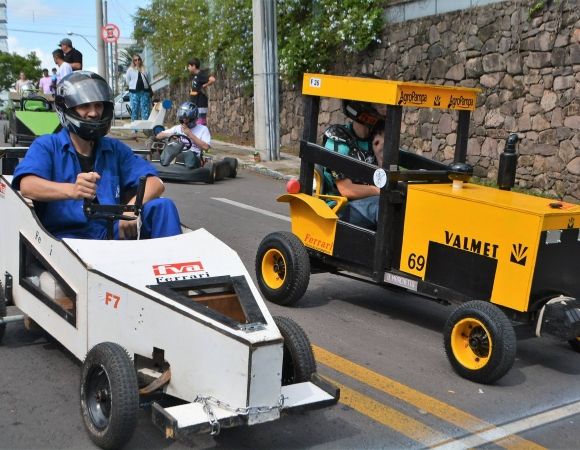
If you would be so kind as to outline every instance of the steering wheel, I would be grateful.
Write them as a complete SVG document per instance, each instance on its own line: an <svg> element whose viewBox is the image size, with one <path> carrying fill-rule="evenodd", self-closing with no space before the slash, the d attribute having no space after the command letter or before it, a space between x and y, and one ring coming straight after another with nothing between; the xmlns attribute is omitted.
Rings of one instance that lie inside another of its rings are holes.
<svg viewBox="0 0 580 450"><path fill-rule="evenodd" d="M193 143L189 137L185 135L178 134L174 134L168 138L168 143L177 142L181 142L184 146L183 150L189 150L193 145Z"/></svg>
<svg viewBox="0 0 580 450"><path fill-rule="evenodd" d="M84 200L83 209L85 216L89 219L103 219L107 221L107 239L109 240L113 239L114 231L113 225L115 220L124 220L131 221L136 219L141 214L146 183L146 176L139 177L139 183L137 188L136 199L135 203L131 205L116 204L114 205L105 205L94 203L90 200L86 199ZM125 212L131 212L135 214L134 216L129 216L122 214Z"/></svg>

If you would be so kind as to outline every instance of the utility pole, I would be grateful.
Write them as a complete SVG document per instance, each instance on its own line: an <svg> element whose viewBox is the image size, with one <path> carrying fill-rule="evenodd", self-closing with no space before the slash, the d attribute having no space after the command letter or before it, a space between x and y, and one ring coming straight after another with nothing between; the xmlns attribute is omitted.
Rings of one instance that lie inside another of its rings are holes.
<svg viewBox="0 0 580 450"><path fill-rule="evenodd" d="M269 160L279 160L279 101L278 78L277 38L276 21L276 2L272 0L253 0L253 59L254 81L254 128L255 146L258 151L266 151Z"/></svg>
<svg viewBox="0 0 580 450"><path fill-rule="evenodd" d="M101 37L103 22L103 15L102 0L95 0L96 8L96 26L97 44L98 52L97 50L98 62L98 73L106 80L106 68L105 49L105 45L104 41Z"/></svg>
<svg viewBox="0 0 580 450"><path fill-rule="evenodd" d="M106 75L105 79L109 82L109 64L110 44L106 43L104 46L105 58L106 63L105 64L105 75ZM103 11L103 18L101 26L103 26L108 23L108 7L107 0L103 0L102 2L104 10ZM111 86L112 84L112 78L111 80Z"/></svg>

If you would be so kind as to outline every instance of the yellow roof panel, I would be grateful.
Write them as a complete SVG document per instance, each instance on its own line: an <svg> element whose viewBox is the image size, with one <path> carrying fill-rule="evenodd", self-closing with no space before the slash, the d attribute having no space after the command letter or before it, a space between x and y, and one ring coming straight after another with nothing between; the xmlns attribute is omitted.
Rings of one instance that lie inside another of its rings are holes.
<svg viewBox="0 0 580 450"><path fill-rule="evenodd" d="M302 94L307 95L364 101L368 102L411 107L421 107L441 109L464 110L475 111L476 101L480 89L426 84L413 82L392 81L388 80L304 73Z"/></svg>

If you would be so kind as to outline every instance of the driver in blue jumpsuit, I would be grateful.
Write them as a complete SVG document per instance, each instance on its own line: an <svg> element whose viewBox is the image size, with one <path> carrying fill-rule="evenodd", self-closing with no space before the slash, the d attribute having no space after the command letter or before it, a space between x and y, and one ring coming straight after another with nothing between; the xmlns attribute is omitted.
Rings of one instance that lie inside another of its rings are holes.
<svg viewBox="0 0 580 450"><path fill-rule="evenodd" d="M106 137L113 117L113 95L106 81L98 75L87 71L76 71L62 79L56 87L55 105L62 127L60 132L39 137L32 144L25 157L17 166L12 183L14 188L20 190L23 196L32 199L39 219L47 230L58 238L105 239L107 234L106 220L87 220L83 210L83 201L88 200L102 204L133 204L140 176L147 177L142 210L140 236L144 238L156 238L176 235L181 233L178 211L171 200L160 197L164 190L164 185L158 177L155 168L148 162L134 154L128 146L118 140ZM138 234L138 220L115 222L114 234L116 239L135 239Z"/></svg>

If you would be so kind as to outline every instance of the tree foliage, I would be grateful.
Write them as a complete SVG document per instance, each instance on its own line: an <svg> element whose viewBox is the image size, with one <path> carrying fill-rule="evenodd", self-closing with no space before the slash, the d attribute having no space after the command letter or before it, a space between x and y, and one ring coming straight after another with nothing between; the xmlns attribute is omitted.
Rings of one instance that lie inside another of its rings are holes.
<svg viewBox="0 0 580 450"><path fill-rule="evenodd" d="M28 80L36 81L40 78L42 74L40 66L41 62L34 52L32 52L25 57L18 55L14 53L0 52L0 91L7 90L14 85L19 76L20 72L24 72Z"/></svg>
<svg viewBox="0 0 580 450"><path fill-rule="evenodd" d="M211 60L215 68L224 70L241 85L252 85L252 0L215 0L211 3L204 0L152 0L150 7L140 9L135 19L134 37L139 41L148 43L152 48L160 68L173 79L185 77L187 60L194 56L198 57L207 65ZM338 58L347 58L357 54L378 40L383 27L383 7L386 0L277 0L277 22L279 67L281 75L288 81L298 81L305 71L327 71ZM209 10L208 3L214 6Z"/></svg>

